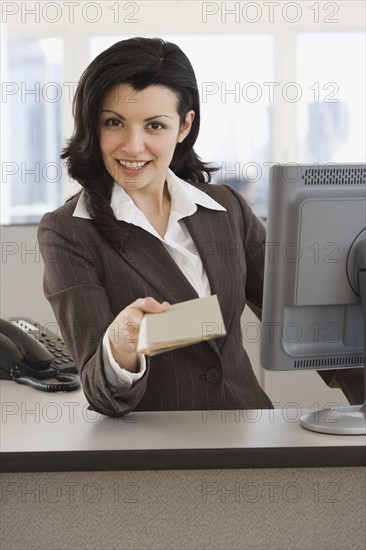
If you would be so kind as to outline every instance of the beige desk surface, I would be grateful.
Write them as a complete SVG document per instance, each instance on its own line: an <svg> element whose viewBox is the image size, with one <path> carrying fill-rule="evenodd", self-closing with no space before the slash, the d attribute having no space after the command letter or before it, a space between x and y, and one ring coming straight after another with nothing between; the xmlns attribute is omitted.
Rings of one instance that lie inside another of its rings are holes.
<svg viewBox="0 0 366 550"><path fill-rule="evenodd" d="M159 469L256 468L337 466L360 466L366 463L365 436L328 435L309 431L300 426L299 419L303 411L298 409L164 412L136 412L120 418L105 417L88 409L88 404L81 390L68 393L50 394L8 381L0 381L1 409L0 456L2 472L32 471L132 470Z"/></svg>

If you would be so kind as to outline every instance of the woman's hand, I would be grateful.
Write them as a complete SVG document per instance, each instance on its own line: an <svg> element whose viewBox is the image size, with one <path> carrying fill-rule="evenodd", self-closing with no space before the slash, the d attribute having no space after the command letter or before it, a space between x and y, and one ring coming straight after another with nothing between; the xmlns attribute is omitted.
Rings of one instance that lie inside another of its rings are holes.
<svg viewBox="0 0 366 550"><path fill-rule="evenodd" d="M121 367L131 372L137 372L137 347L139 336L139 331L142 320L145 313L160 313L166 310L170 304L167 302L160 303L152 297L148 297L138 299L122 310L108 328L108 333L111 350L114 358Z"/></svg>

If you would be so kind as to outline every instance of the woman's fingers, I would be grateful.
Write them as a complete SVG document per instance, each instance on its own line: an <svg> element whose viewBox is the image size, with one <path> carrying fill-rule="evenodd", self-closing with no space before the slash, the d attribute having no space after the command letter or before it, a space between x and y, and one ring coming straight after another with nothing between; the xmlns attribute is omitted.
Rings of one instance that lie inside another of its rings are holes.
<svg viewBox="0 0 366 550"><path fill-rule="evenodd" d="M137 345L138 341L139 331L140 326L145 313L161 313L170 307L170 303L166 302L161 303L151 297L145 297L136 300L119 313L112 325L115 331L117 329L119 347L120 346L133 344Z"/></svg>
<svg viewBox="0 0 366 550"><path fill-rule="evenodd" d="M144 298L139 298L134 302L129 305L126 309L133 308L137 309L144 313L152 313L165 311L171 305L167 302L160 303L155 299L151 297L146 297Z"/></svg>

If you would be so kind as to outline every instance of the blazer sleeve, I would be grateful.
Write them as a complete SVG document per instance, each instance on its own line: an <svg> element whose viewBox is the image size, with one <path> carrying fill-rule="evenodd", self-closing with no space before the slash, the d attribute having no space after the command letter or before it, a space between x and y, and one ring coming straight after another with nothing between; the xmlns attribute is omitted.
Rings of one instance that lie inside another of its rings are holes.
<svg viewBox="0 0 366 550"><path fill-rule="evenodd" d="M236 208L237 213L235 217L237 221L242 227L242 237L246 260L247 273L246 284L246 302L259 319L261 319L263 291L265 250L265 228L263 224L254 214L252 210L241 195L236 190L229 186L226 186L235 197L240 208L240 211Z"/></svg>
<svg viewBox="0 0 366 550"><path fill-rule="evenodd" d="M44 273L43 286L45 295L52 307L63 337L77 366L86 398L94 410L107 416L122 416L133 410L144 395L150 366L148 359L145 375L130 388L119 389L112 392L105 377L103 363L103 335L114 319L106 292L101 283L102 258L96 259L97 246L87 235L89 221L52 212L44 215L38 227L38 239L44 264Z"/></svg>

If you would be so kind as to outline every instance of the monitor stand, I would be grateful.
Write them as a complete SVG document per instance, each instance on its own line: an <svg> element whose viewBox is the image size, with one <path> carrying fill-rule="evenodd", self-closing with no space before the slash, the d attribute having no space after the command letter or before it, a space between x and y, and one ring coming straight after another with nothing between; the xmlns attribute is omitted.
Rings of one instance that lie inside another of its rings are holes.
<svg viewBox="0 0 366 550"><path fill-rule="evenodd" d="M365 404L359 405L347 406L336 409L325 409L320 411L316 411L304 415L300 418L300 422L303 427L309 430L323 433L345 435L362 435L366 434L366 408Z"/></svg>
<svg viewBox="0 0 366 550"><path fill-rule="evenodd" d="M364 362L364 374L365 398L364 404L341 407L337 409L325 409L320 411L316 411L303 415L300 419L301 426L309 430L323 433L345 435L362 435L366 434L366 378L365 373L366 367ZM348 277L351 285L354 290L361 298L363 312L364 348L366 352L366 238L357 243L354 247L351 246L348 258L352 258L352 266L347 265Z"/></svg>

